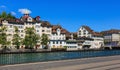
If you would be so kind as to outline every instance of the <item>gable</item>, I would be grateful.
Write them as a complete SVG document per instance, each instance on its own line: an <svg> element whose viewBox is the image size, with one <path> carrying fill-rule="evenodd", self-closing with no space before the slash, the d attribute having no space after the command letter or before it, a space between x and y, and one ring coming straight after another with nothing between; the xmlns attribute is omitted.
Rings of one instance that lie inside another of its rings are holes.
<svg viewBox="0 0 120 70"><path fill-rule="evenodd" d="M28 22L32 22L32 18L30 17L28 17L27 20Z"/></svg>

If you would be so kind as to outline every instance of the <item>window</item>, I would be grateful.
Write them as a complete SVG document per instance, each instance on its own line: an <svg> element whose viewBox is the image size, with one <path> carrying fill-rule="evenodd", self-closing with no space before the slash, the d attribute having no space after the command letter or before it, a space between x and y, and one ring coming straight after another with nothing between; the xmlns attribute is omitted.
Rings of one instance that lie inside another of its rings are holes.
<svg viewBox="0 0 120 70"><path fill-rule="evenodd" d="M21 26L17 26L20 28L21 28Z"/></svg>
<svg viewBox="0 0 120 70"><path fill-rule="evenodd" d="M43 33L45 30L42 30Z"/></svg>
<svg viewBox="0 0 120 70"><path fill-rule="evenodd" d="M20 32L20 30L17 31Z"/></svg>
<svg viewBox="0 0 120 70"><path fill-rule="evenodd" d="M30 22L32 22L32 18L30 16L27 20Z"/></svg>
<svg viewBox="0 0 120 70"><path fill-rule="evenodd" d="M60 44L62 44L62 41L60 41Z"/></svg>
<svg viewBox="0 0 120 70"><path fill-rule="evenodd" d="M86 34L84 31L84 36Z"/></svg>
<svg viewBox="0 0 120 70"><path fill-rule="evenodd" d="M10 25L10 28L12 28L12 25Z"/></svg>
<svg viewBox="0 0 120 70"><path fill-rule="evenodd" d="M81 31L78 32L81 33Z"/></svg>
<svg viewBox="0 0 120 70"><path fill-rule="evenodd" d="M23 30L20 31L23 32Z"/></svg>
<svg viewBox="0 0 120 70"><path fill-rule="evenodd" d="M55 43L58 44L58 41Z"/></svg>
<svg viewBox="0 0 120 70"><path fill-rule="evenodd" d="M54 44L55 44L54 40L53 43Z"/></svg>
<svg viewBox="0 0 120 70"><path fill-rule="evenodd" d="M30 17L29 20L32 20Z"/></svg>
<svg viewBox="0 0 120 70"><path fill-rule="evenodd" d="M7 35L12 36L12 34L9 34Z"/></svg>
<svg viewBox="0 0 120 70"><path fill-rule="evenodd" d="M23 26L20 27L23 28Z"/></svg>
<svg viewBox="0 0 120 70"><path fill-rule="evenodd" d="M79 35L81 35L81 31L79 31Z"/></svg>
<svg viewBox="0 0 120 70"><path fill-rule="evenodd" d="M57 29L57 33L60 34L60 29Z"/></svg>
<svg viewBox="0 0 120 70"><path fill-rule="evenodd" d="M61 40L61 37L58 39Z"/></svg>
<svg viewBox="0 0 120 70"><path fill-rule="evenodd" d="M39 30L36 30L36 32L39 32Z"/></svg>
<svg viewBox="0 0 120 70"><path fill-rule="evenodd" d="M23 36L23 34L20 35Z"/></svg>
<svg viewBox="0 0 120 70"><path fill-rule="evenodd" d="M86 30L82 31L85 32L86 32Z"/></svg>
<svg viewBox="0 0 120 70"><path fill-rule="evenodd" d="M36 25L35 28L40 28L40 26L38 25Z"/></svg>
<svg viewBox="0 0 120 70"><path fill-rule="evenodd" d="M18 28L23 28L23 26L18 26Z"/></svg>

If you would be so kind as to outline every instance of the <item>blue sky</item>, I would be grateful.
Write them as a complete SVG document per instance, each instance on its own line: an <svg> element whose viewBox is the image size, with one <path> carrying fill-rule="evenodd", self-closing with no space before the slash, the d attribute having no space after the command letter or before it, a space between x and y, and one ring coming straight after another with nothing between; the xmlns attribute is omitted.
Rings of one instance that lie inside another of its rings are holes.
<svg viewBox="0 0 120 70"><path fill-rule="evenodd" d="M120 0L0 0L0 12L4 10L8 12L12 12L18 18L22 16L22 14L17 10L25 8L30 10L32 12L31 15L33 17L38 16L38 14L41 18L41 20L46 20L50 22L52 24L58 24L65 28L69 31L72 32L76 32L81 25L85 25L90 26L93 30L97 31L101 31L111 29L120 29Z"/></svg>

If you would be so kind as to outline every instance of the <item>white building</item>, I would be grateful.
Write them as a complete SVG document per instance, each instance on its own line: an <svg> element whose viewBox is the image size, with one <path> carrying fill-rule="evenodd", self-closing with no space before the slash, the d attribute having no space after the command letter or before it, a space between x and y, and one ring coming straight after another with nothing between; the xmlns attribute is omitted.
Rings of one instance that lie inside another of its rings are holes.
<svg viewBox="0 0 120 70"><path fill-rule="evenodd" d="M50 49L55 48L57 49L58 47L58 49L65 48L66 44L66 30L61 27L62 26L57 25L53 25L52 28L52 33L50 37L50 41L49 46L52 48Z"/></svg>
<svg viewBox="0 0 120 70"><path fill-rule="evenodd" d="M76 40L67 40L66 42L67 50L69 51L78 50L79 48L78 44Z"/></svg>
<svg viewBox="0 0 120 70"><path fill-rule="evenodd" d="M82 45L82 48L91 48L91 49L95 49L95 48L97 49L100 48L104 46L104 40L101 34L99 32L95 32L89 27L88 26L82 26L79 29L77 33L78 38L84 38L85 39L84 42L81 44ZM93 39L92 41L91 39ZM91 39L88 38L91 38ZM85 38L86 38L86 39ZM88 40L87 39L88 39Z"/></svg>
<svg viewBox="0 0 120 70"><path fill-rule="evenodd" d="M103 47L104 45L104 39L102 38L91 38L94 40L85 40L85 42L83 42L83 48L86 49L86 48L89 49L99 49Z"/></svg>
<svg viewBox="0 0 120 70"><path fill-rule="evenodd" d="M94 30L92 30L87 26L81 26L78 31L77 34L78 37L90 37L91 39L93 31Z"/></svg>

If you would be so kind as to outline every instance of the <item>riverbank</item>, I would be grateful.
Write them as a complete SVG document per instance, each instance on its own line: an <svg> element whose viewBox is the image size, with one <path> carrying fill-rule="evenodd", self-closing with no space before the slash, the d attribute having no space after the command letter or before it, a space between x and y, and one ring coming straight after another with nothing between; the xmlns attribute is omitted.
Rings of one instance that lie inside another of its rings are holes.
<svg viewBox="0 0 120 70"><path fill-rule="evenodd" d="M86 58L78 59L62 60L56 61L40 62L32 63L20 64L12 65L0 66L0 70L120 70L120 55L118 56L110 56L102 57Z"/></svg>
<svg viewBox="0 0 120 70"><path fill-rule="evenodd" d="M71 52L84 51L96 51L109 50L120 50L120 47L114 47L111 49L108 47L104 47L106 48L94 49L86 49L72 50L66 50L62 49L64 50L60 49L56 49L52 50L48 49L8 49L4 50L6 49L2 50L0 48L0 53L8 54L11 53L16 53L14 54L19 53L44 53L57 52Z"/></svg>
<svg viewBox="0 0 120 70"><path fill-rule="evenodd" d="M88 51L98 51L111 50L109 49L88 49L74 50L68 50L70 51L64 50L53 50L53 51L46 49L38 49L40 50L32 49L20 49L16 50L4 51L0 50L0 54L13 54L26 53L44 53L57 52L81 52L85 51L83 52ZM111 49L114 50L120 50L120 49Z"/></svg>

